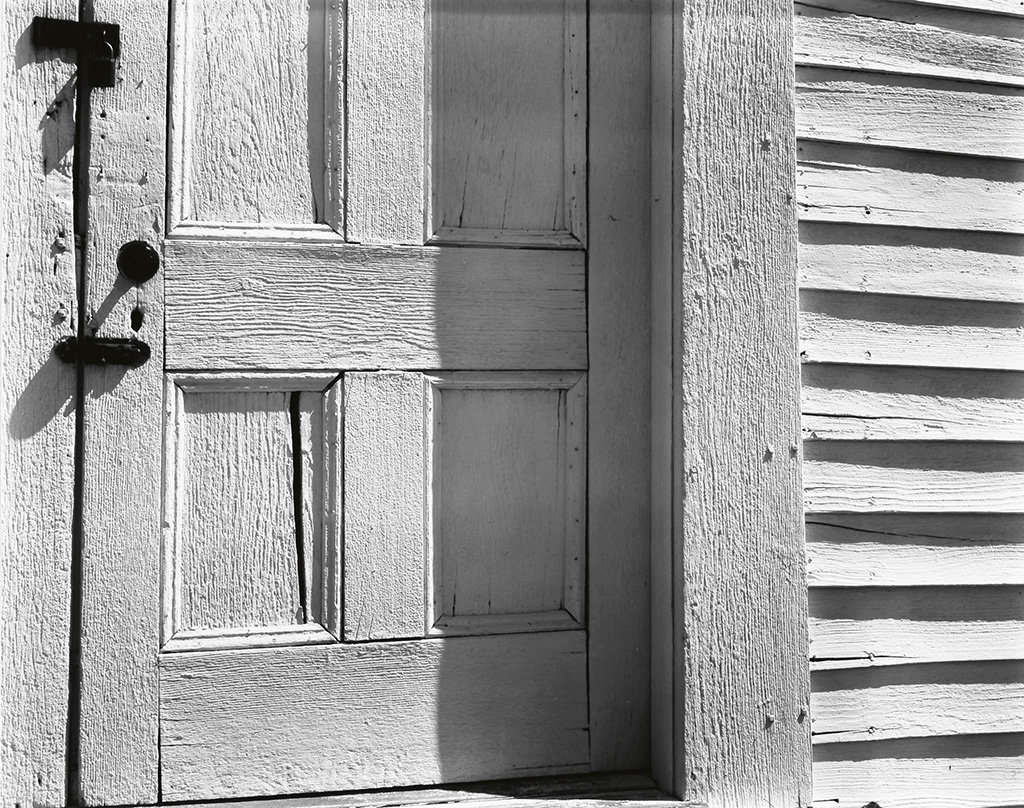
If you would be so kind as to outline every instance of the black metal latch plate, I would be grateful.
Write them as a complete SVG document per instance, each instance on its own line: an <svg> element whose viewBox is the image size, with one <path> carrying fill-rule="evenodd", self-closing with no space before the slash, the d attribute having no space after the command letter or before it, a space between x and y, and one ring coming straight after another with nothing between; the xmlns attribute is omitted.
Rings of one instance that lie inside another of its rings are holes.
<svg viewBox="0 0 1024 808"><path fill-rule="evenodd" d="M85 364L96 365L117 365L133 367L142 366L150 357L151 351L146 343L137 339L120 339L87 337L83 341L81 349L82 359ZM56 343L53 350L61 360L68 363L76 363L79 353L79 340L75 337L65 337Z"/></svg>
<svg viewBox="0 0 1024 808"><path fill-rule="evenodd" d="M120 28L118 24L69 20L35 17L32 26L32 41L34 46L75 49L79 51L80 65L86 67L92 86L113 87L115 82L115 61L121 54Z"/></svg>

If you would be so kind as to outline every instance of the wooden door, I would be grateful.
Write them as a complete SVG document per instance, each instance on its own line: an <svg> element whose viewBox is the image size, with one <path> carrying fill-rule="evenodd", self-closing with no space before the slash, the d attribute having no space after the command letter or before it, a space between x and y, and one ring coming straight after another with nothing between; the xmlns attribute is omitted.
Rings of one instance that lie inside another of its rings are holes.
<svg viewBox="0 0 1024 808"><path fill-rule="evenodd" d="M138 371L97 371L87 411L86 555L80 757L85 802L171 801L298 793L647 767L649 754L647 242L648 230L648 19L639 3L586 4L580 0L411 0L172 2L169 21L146 2L96 2L96 17L121 18L124 49L117 88L95 91L92 290L97 334L136 334L153 347L153 359ZM161 279L134 290L110 272L116 246L132 237L163 244Z"/></svg>

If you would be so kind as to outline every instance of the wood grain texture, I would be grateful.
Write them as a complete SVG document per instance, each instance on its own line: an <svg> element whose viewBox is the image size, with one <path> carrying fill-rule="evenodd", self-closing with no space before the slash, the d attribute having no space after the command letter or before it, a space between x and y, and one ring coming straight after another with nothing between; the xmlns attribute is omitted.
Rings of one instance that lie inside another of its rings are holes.
<svg viewBox="0 0 1024 808"><path fill-rule="evenodd" d="M842 70L826 70L804 67L797 72L797 135L812 140L852 143L989 157L1017 159L1024 157L1024 95L1021 90L973 85L961 82L908 78Z"/></svg>
<svg viewBox="0 0 1024 808"><path fill-rule="evenodd" d="M800 284L802 288L900 295L925 295L932 297L1024 303L1024 238L1003 234L815 222L802 222L800 226Z"/></svg>
<svg viewBox="0 0 1024 808"><path fill-rule="evenodd" d="M69 576L74 467L74 367L62 363L50 351L55 340L73 333L77 316L71 174L74 144L75 67L63 52L31 46L30 24L34 14L74 19L78 3L56 1L43 4L0 2L0 99L4 122L0 129L0 233L6 257L0 275L0 552L0 801L7 805L64 804L65 749L68 694Z"/></svg>
<svg viewBox="0 0 1024 808"><path fill-rule="evenodd" d="M793 140L792 5L788 2L686 2L674 15L673 251L674 425L670 440L676 441L674 546L670 557L654 559L653 565L674 564L676 716L673 792L711 805L802 804L810 797L810 768L805 619L806 600L799 461L799 373L796 354L796 231Z"/></svg>
<svg viewBox="0 0 1024 808"><path fill-rule="evenodd" d="M1013 0L902 0L911 4L932 5L967 10L973 12L981 12L1018 17L1024 17L1024 12L1020 8L1019 4Z"/></svg>
<svg viewBox="0 0 1024 808"><path fill-rule="evenodd" d="M450 618L565 612L580 623L584 622L586 503L586 381L577 374L480 374L464 373L432 378L433 394L433 612L434 622L446 621L448 634L454 627Z"/></svg>
<svg viewBox="0 0 1024 808"><path fill-rule="evenodd" d="M318 563L323 554L313 551L313 537L320 533L307 502L302 506L304 547L301 564L297 554L296 493L294 486L296 449L303 467L303 493L307 495L324 483L311 467L312 451L293 445L290 392L247 392L235 390L184 394L178 417L177 479L181 481L176 516L176 571L179 627L189 629L300 624L319 615L320 591L313 584L321 579ZM303 423L296 425L307 437L322 441L322 418L318 402L309 401L295 413ZM300 586L300 568L305 578Z"/></svg>
<svg viewBox="0 0 1024 808"><path fill-rule="evenodd" d="M331 46L338 21L323 0L306 0L294 9L285 4L250 0L228 6L214 2L175 4L176 23L172 45L175 68L172 100L173 170L173 218L207 222L288 223L330 221L328 179L338 171L339 149L333 156L325 152L325 116L334 122L342 116L338 93L329 91L333 75L341 70L337 52Z"/></svg>
<svg viewBox="0 0 1024 808"><path fill-rule="evenodd" d="M577 369L586 367L585 279L583 253L569 251L436 248L393 250L326 244L314 245L169 239L167 245L167 359L169 368L374 369L378 368Z"/></svg>
<svg viewBox="0 0 1024 808"><path fill-rule="evenodd" d="M422 373L347 373L344 377L344 546L344 636L346 640L366 640L424 636L428 627L427 586L427 559L431 536L431 441L430 396Z"/></svg>
<svg viewBox="0 0 1024 808"><path fill-rule="evenodd" d="M167 655L161 660L164 729L161 736L164 799L189 799L203 795L221 798L459 781L516 771L524 775L588 771L585 637L582 631L250 651ZM317 755L295 753L302 749L317 749Z"/></svg>
<svg viewBox="0 0 1024 808"><path fill-rule="evenodd" d="M997 662L893 666L868 669L822 671L815 674L811 702L815 744L932 736L1024 732L1024 661Z"/></svg>
<svg viewBox="0 0 1024 808"><path fill-rule="evenodd" d="M578 808L705 808L698 803L680 803L662 792L647 775L635 773L613 773L609 774L591 774L478 782L467 786L429 787L304 797L285 797L260 799L250 802L257 808L387 808L391 806L419 806L451 804L466 808L516 808L542 808L556 804ZM214 803L198 803L196 808L210 808ZM227 805L237 808L238 804L228 801Z"/></svg>
<svg viewBox="0 0 1024 808"><path fill-rule="evenodd" d="M849 587L1024 585L1024 517L1016 515L854 514L823 514L809 517L807 524L808 583L812 586Z"/></svg>
<svg viewBox="0 0 1024 808"><path fill-rule="evenodd" d="M804 0L795 4L795 57L798 65L812 65L917 76L929 76L1024 87L1024 45L1020 40L1024 27L1020 21L987 17L979 14L959 13L918 5L913 7L887 0Z"/></svg>
<svg viewBox="0 0 1024 808"><path fill-rule="evenodd" d="M970 443L862 441L822 441L806 443L804 449L804 502L807 512L845 511L850 512L967 512L1018 513L1024 511L1024 445L1011 443Z"/></svg>
<svg viewBox="0 0 1024 808"><path fill-rule="evenodd" d="M800 357L803 362L1003 370L1024 370L1024 307L1019 304L888 295L874 295L825 291L805 291L801 293L800 338Z"/></svg>
<svg viewBox="0 0 1024 808"><path fill-rule="evenodd" d="M589 162L586 204L579 207L588 211L588 311L589 357L587 419L587 614L589 668L591 765L594 770L649 769L652 714L665 709L652 705L650 697L650 278L650 160L651 2L590 2L589 7L589 85L588 116Z"/></svg>
<svg viewBox="0 0 1024 808"><path fill-rule="evenodd" d="M938 368L912 368L806 364L803 369L802 421L805 440L885 440L1024 441L1024 413L1019 402L1024 396L1024 374Z"/></svg>
<svg viewBox="0 0 1024 808"><path fill-rule="evenodd" d="M164 231L165 192L166 44L168 37L166 11L140 0L95 0L95 19L119 21L126 52L119 65L116 87L93 90L90 218L89 307L94 313L90 325L100 336L143 338L153 350L150 360L140 368L90 368L85 372L90 393L86 400L85 468L103 472L86 474L83 511L85 552L84 569L81 793L85 805L152 802L157 798L158 718L156 650L160 627L161 460L163 369L163 283L160 275L139 289L119 280L115 257L121 244L140 238L159 248ZM138 332L132 328L132 311L143 313Z"/></svg>
<svg viewBox="0 0 1024 808"><path fill-rule="evenodd" d="M797 172L797 195L800 220L844 222L1016 233L1024 233L1024 163L983 158L898 151L802 141Z"/></svg>
<svg viewBox="0 0 1024 808"><path fill-rule="evenodd" d="M434 162L433 166L434 232L445 229L444 239L460 241L460 230L501 232L501 241L525 231L571 236L585 244L586 92L586 8L575 0L515 6L479 6L451 0L434 0L432 5Z"/></svg>
<svg viewBox="0 0 1024 808"><path fill-rule="evenodd" d="M866 591L841 588L811 588L809 598L812 667L853 667L863 663L869 665L1018 659L1024 640L1024 591L1018 586L927 587L910 586Z"/></svg>
<svg viewBox="0 0 1024 808"><path fill-rule="evenodd" d="M425 117L427 55L426 0L352 0L347 4L346 101L346 240L370 244L423 244L426 236L426 167L427 125Z"/></svg>
<svg viewBox="0 0 1024 808"><path fill-rule="evenodd" d="M874 801L889 808L926 808L943 804L977 808L1019 804L1021 781L1024 777L1024 745L1021 734L1006 734L884 741L877 743L839 744L815 747L815 808L820 805L832 808L859 808Z"/></svg>

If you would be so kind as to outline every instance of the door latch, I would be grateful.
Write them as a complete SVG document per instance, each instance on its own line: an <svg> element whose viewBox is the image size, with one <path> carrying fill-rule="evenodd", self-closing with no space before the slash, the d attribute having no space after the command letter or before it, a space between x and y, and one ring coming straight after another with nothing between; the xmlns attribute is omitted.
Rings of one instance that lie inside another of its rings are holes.
<svg viewBox="0 0 1024 808"><path fill-rule="evenodd" d="M134 367L142 366L150 357L151 353L149 346L142 340L87 337L80 343L77 337L70 336L61 339L54 345L54 351L61 360L67 363L76 363L80 353L83 363L91 365L116 365Z"/></svg>
<svg viewBox="0 0 1024 808"><path fill-rule="evenodd" d="M115 64L121 50L119 25L110 23L86 22L39 17L34 17L32 27L32 42L35 47L69 48L79 51L79 68L86 71L93 87L113 87L115 83Z"/></svg>

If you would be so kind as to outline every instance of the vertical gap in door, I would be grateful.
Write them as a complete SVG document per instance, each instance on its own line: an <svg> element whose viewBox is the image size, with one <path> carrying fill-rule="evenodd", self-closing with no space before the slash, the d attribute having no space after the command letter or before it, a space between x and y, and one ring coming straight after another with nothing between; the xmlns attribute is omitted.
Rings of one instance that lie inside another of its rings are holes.
<svg viewBox="0 0 1024 808"><path fill-rule="evenodd" d="M591 522L590 517L590 465L592 456L589 439L591 428L590 397L591 393L590 376L590 259L589 238L583 241L584 257L584 299L587 342L587 366L585 372L587 382L585 406L586 419L587 460L584 470L584 508L586 529L584 540L585 571L583 585L583 623L586 633L588 653L586 667L588 763L593 770L591 680L590 628L591 602L590 579L591 564L590 541ZM585 73L586 117L584 132L585 174L584 178L585 186L583 191L585 203L586 229L587 234L592 233L590 194L590 86L591 66L590 61L591 15L590 0L584 0L582 7L585 18ZM570 14L576 9L566 6ZM566 14L565 25L571 24Z"/></svg>
<svg viewBox="0 0 1024 808"><path fill-rule="evenodd" d="M290 417L293 470L293 494L296 550L296 566L302 623L309 623L306 578L305 547L303 517L303 462L301 428L301 393L297 391L290 394Z"/></svg>
<svg viewBox="0 0 1024 808"><path fill-rule="evenodd" d="M81 729L83 577L84 529L83 521L85 460L84 439L85 373L83 343L86 336L87 274L90 128L90 81L81 55L77 53L75 132L73 167L73 204L77 299L76 336L78 343L76 359L74 464L72 528L70 558L68 704L66 731L65 778L65 801L68 806L81 806L80 778L81 758L80 734ZM80 22L91 22L93 18L92 0L80 0L78 14Z"/></svg>

